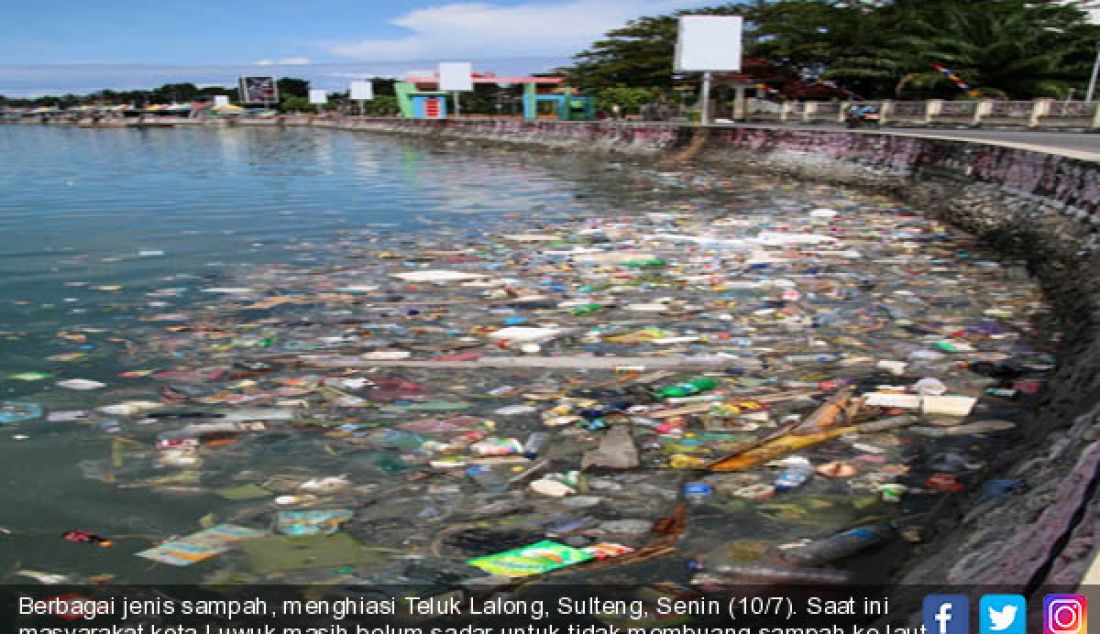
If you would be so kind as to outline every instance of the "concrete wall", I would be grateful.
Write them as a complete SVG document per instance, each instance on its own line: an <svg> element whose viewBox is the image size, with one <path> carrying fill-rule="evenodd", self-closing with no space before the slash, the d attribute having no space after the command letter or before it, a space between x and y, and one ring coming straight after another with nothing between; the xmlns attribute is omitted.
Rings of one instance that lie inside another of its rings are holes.
<svg viewBox="0 0 1100 634"><path fill-rule="evenodd" d="M640 154L651 154L673 146L679 142L684 133L683 125L662 123L634 124L603 124L579 122L529 121L511 119L431 120L397 119L346 119L329 121L313 120L313 126L369 130L442 138L529 144L545 147L584 147L594 150Z"/></svg>
<svg viewBox="0 0 1100 634"><path fill-rule="evenodd" d="M946 178L993 184L1003 192L1044 203L1057 211L1100 226L1100 164L1045 153L963 141L863 133L751 128L710 128L702 145L703 154L738 156L754 159L757 164L794 170L805 176L820 178L819 168L839 178L839 171L861 180L883 171L894 177L913 179ZM698 128L659 123L600 123L500 120L446 120L361 119L355 120L311 120L314 126L381 131L439 138L499 142L653 156L673 154L689 147Z"/></svg>
<svg viewBox="0 0 1100 634"><path fill-rule="evenodd" d="M288 119L282 125L305 125L415 135L429 138L634 156L647 160L706 162L729 170L777 173L805 179L824 180L893 195L978 236L1009 257L1025 260L1056 309L1063 335L1057 375L1044 401L1016 444L991 467L994 476L1020 479L1028 484L1028 492L999 497L976 506L972 503L941 506L937 523L942 532L916 559L919 563L905 574L906 582L992 583L1032 587L1045 582L1077 584L1096 555L1100 537L1100 504L1094 504L1100 451L1096 438L1100 421L1100 287L1100 164L1048 153L962 141L864 133L748 128L696 128L667 124L528 122L511 120L431 121L380 119L336 120ZM273 125L270 121L239 124Z"/></svg>
<svg viewBox="0 0 1100 634"><path fill-rule="evenodd" d="M907 574L907 581L1000 584L1031 586L1041 583L1076 584L1096 555L1100 514L1093 504L1100 447L1094 440L1100 417L1100 236L1095 230L1100 218L1100 164L1037 152L957 141L829 132L742 129L712 130L700 160L718 162L732 169L779 172L806 179L820 179L888 193L972 233L1010 257L1025 260L1056 309L1063 335L1057 374L1050 391L1016 445L993 465L994 476L1022 479L1031 489L1025 494L996 499L963 512L964 505L943 509L943 534Z"/></svg>

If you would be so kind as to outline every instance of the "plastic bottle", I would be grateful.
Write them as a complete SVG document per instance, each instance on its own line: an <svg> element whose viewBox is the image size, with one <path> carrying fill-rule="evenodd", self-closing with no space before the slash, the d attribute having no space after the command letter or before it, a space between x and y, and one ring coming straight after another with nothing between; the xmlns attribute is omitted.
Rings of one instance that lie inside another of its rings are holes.
<svg viewBox="0 0 1100 634"><path fill-rule="evenodd" d="M624 267L633 268L663 267L667 264L666 260L659 258L653 258L651 259L631 260L623 264Z"/></svg>
<svg viewBox="0 0 1100 634"><path fill-rule="evenodd" d="M990 387L985 390L986 395L1009 399L1014 399L1018 397L1019 393L1017 390L1010 388L994 387Z"/></svg>
<svg viewBox="0 0 1100 634"><path fill-rule="evenodd" d="M602 304L596 303L589 303L573 308L571 312L574 315L585 315L598 312L604 308Z"/></svg>
<svg viewBox="0 0 1100 634"><path fill-rule="evenodd" d="M847 571L811 568L797 568L766 564L730 564L718 566L714 571L720 580L734 579L742 583L751 584L776 583L792 583L841 584L850 582L853 574Z"/></svg>
<svg viewBox="0 0 1100 634"><path fill-rule="evenodd" d="M683 495L686 501L691 504L696 505L702 504L714 493L714 489L709 485L703 482L691 482L684 485L683 491Z"/></svg>
<svg viewBox="0 0 1100 634"><path fill-rule="evenodd" d="M542 449L551 438L551 436L548 432L533 432L525 441L523 455L532 459L538 455Z"/></svg>
<svg viewBox="0 0 1100 634"><path fill-rule="evenodd" d="M469 477L485 490L495 493L502 493L507 490L507 481L489 467L480 465L476 465L468 468L465 474Z"/></svg>
<svg viewBox="0 0 1100 634"><path fill-rule="evenodd" d="M687 454L677 453L670 456L670 466L674 469L703 469L708 461L698 456L692 456Z"/></svg>
<svg viewBox="0 0 1100 634"><path fill-rule="evenodd" d="M842 356L835 354L819 353L821 354L797 354L787 355L783 358L789 363L830 363L839 360Z"/></svg>
<svg viewBox="0 0 1100 634"><path fill-rule="evenodd" d="M716 380L706 377L699 377L684 383L668 386L658 391L655 395L660 398L679 397L687 396L704 392L714 389L718 384Z"/></svg>
<svg viewBox="0 0 1100 634"><path fill-rule="evenodd" d="M525 447L517 439L511 438L496 438L492 437L485 439L470 446L470 450L476 454L483 457L515 455L523 453Z"/></svg>
<svg viewBox="0 0 1100 634"><path fill-rule="evenodd" d="M894 535L896 529L889 523L885 523L854 528L814 542L784 554L787 560L797 564L811 566L824 564L845 558L882 543Z"/></svg>
<svg viewBox="0 0 1100 634"><path fill-rule="evenodd" d="M786 460L786 467L781 471L776 480L774 486L776 491L781 493L790 491L802 485L810 479L814 473L814 465L807 459L800 456L794 456Z"/></svg>

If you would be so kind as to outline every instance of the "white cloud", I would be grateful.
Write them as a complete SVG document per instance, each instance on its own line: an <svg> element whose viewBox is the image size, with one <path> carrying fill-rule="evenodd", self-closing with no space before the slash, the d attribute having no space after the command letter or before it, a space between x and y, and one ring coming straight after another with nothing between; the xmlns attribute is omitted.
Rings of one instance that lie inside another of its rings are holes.
<svg viewBox="0 0 1100 634"><path fill-rule="evenodd" d="M281 58L273 60L265 58L256 61L254 65L261 66L284 65L307 65L311 63L311 61L308 57L300 56L296 56L294 57Z"/></svg>
<svg viewBox="0 0 1100 634"><path fill-rule="evenodd" d="M509 6L498 6L483 2L460 2L410 11L390 22L409 31L408 35L385 39L366 39L329 45L328 49L332 54L349 59L384 61L472 57L481 58L551 55L570 55L583 49L609 30L622 26L630 19L703 4L671 0L544 0Z"/></svg>

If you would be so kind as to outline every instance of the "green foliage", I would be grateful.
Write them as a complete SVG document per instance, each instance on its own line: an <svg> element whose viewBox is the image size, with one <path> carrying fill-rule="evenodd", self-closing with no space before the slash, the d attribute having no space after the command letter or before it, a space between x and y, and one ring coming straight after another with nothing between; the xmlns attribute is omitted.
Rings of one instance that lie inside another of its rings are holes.
<svg viewBox="0 0 1100 634"><path fill-rule="evenodd" d="M364 113L368 116L396 116L399 112L396 96L375 94L373 100L364 102ZM351 111L357 114L357 110Z"/></svg>
<svg viewBox="0 0 1100 634"><path fill-rule="evenodd" d="M672 66L677 29L677 16L681 14L736 14L743 10L742 5L728 5L720 7L681 11L671 15L638 18L627 23L624 27L608 32L604 38L593 43L590 48L574 56L574 66L558 70L565 73L571 85L590 91L625 86L655 88L669 90L673 85Z"/></svg>
<svg viewBox="0 0 1100 634"><path fill-rule="evenodd" d="M1100 34L1081 19L1081 14L1071 7L1009 0L994 0L982 3L980 11L968 5L925 0L936 6L934 14L923 8L898 6L884 18L898 35L889 42L882 42L862 55L841 57L825 76L848 83L873 82L874 93L909 98L940 97L966 97L962 91L931 66L934 62L952 69L984 97L1028 98L1065 96L1071 84L1082 83L1088 75L1091 59L1086 42Z"/></svg>
<svg viewBox="0 0 1100 634"><path fill-rule="evenodd" d="M211 99L214 95L227 95L232 103L238 101L239 96L237 87L208 86L200 88L191 83L170 83L151 90L138 90L120 91L105 89L85 95L53 95L30 99L7 98L0 94L0 104L16 107L29 106L60 106L65 107L84 104L104 104L108 105L131 104L140 107L153 104L176 102L188 102ZM312 112L317 108L298 100L287 102L287 98L294 97L308 101L309 81L293 78L282 78L277 81L281 100L280 109L286 111ZM373 78L376 99L381 96L393 97L396 80L387 78ZM338 109L340 102L347 100L347 92L330 94L330 103L323 107L326 111Z"/></svg>
<svg viewBox="0 0 1100 634"><path fill-rule="evenodd" d="M475 83L473 92L461 92L458 96L461 114L481 114L488 115L497 113L496 105L499 103L503 104L509 91L496 84L480 83ZM456 110L453 95L448 95L446 99L448 112L453 114Z"/></svg>
<svg viewBox="0 0 1100 634"><path fill-rule="evenodd" d="M278 79L276 83L280 99L291 96L306 98L308 99L309 83L307 80L285 77Z"/></svg>
<svg viewBox="0 0 1100 634"><path fill-rule="evenodd" d="M373 84L373 91L375 96L382 95L395 95L395 89L394 87L398 80L391 78L382 78L376 77L371 80Z"/></svg>
<svg viewBox="0 0 1100 634"><path fill-rule="evenodd" d="M985 96L1003 96L1016 99L1064 95L1071 86L1084 90L1100 38L1100 26L1089 24L1081 2L1060 2L1056 0L989 0L977 3L948 0L839 1L835 0L759 0L636 19L610 32L574 57L572 66L562 69L572 85L613 99L610 88L652 88L660 97L669 95L674 81L672 69L678 15L685 13L739 14L745 18L745 67L770 69L777 76L810 85L824 80L865 98L963 98L967 95L930 66L934 62L951 68Z"/></svg>
<svg viewBox="0 0 1100 634"><path fill-rule="evenodd" d="M279 105L279 111L286 113L290 113L294 112L301 113L311 113L316 111L315 105L309 103L308 98L296 95L283 96Z"/></svg>
<svg viewBox="0 0 1100 634"><path fill-rule="evenodd" d="M12 106L44 106L61 105L65 107L84 104L105 104L109 105L128 104L143 106L160 103L185 102L211 98L215 95L228 95L233 102L239 97L237 88L210 86L199 88L189 82L188 83L166 84L151 90L139 90L119 91L104 89L85 95L46 96L33 99L0 98Z"/></svg>
<svg viewBox="0 0 1100 634"><path fill-rule="evenodd" d="M601 109L610 110L613 105L618 105L622 114L638 113L643 105L654 100L657 91L650 89L618 86L600 89L596 93L596 99Z"/></svg>

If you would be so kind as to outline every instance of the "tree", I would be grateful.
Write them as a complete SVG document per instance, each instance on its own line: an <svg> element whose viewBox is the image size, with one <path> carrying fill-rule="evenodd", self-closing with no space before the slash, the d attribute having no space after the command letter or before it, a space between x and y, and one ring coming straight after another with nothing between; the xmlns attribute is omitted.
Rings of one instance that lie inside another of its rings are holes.
<svg viewBox="0 0 1100 634"><path fill-rule="evenodd" d="M613 106L618 106L623 114L638 113L644 105L654 100L656 96L653 90L620 86L600 89L596 93L596 101L602 109L609 109Z"/></svg>
<svg viewBox="0 0 1100 634"><path fill-rule="evenodd" d="M37 99L8 99L7 103L14 106L37 105L62 105L66 107L79 104L99 104L108 105L131 104L142 106L155 103L176 102L184 102L211 98L215 95L227 95L232 100L237 100L238 92L236 87L207 86L199 89L192 83L166 84L151 90L139 90L119 91L103 89L84 95L49 96Z"/></svg>
<svg viewBox="0 0 1100 634"><path fill-rule="evenodd" d="M380 95L376 94L373 100L364 102L364 113L369 116L393 116L399 113L399 109L395 95Z"/></svg>
<svg viewBox="0 0 1100 634"><path fill-rule="evenodd" d="M793 72L796 76L812 80L818 79L841 52L873 46L870 40L875 37L876 25L873 15L851 5L813 0L788 0L754 8L748 16L752 37L748 45L752 56L764 59L775 66Z"/></svg>
<svg viewBox="0 0 1100 634"><path fill-rule="evenodd" d="M315 112L315 106L309 102L308 98L291 94L293 95L283 96L280 101L279 108L280 112Z"/></svg>
<svg viewBox="0 0 1100 634"><path fill-rule="evenodd" d="M464 113L475 114L495 114L498 95L502 92L501 87L496 84L482 83L476 83L472 92L462 94L460 98L461 111Z"/></svg>
<svg viewBox="0 0 1100 634"><path fill-rule="evenodd" d="M166 84L152 91L150 98L154 101L159 103L176 102L185 102L194 100L199 94L198 88L193 83L174 83L170 84Z"/></svg>
<svg viewBox="0 0 1100 634"><path fill-rule="evenodd" d="M1022 0L993 0L975 5L934 0L924 0L923 4L900 1L884 11L885 20L895 37L862 55L842 57L827 73L829 78L850 83L875 80L878 94L913 98L930 97L956 98L968 96L931 65L938 64L952 69L982 96L1024 99L1035 97L1064 97L1071 85L1086 78L1091 57L1085 52L1092 47L1082 45L1097 38L1097 30L1088 25L1083 12L1074 7L1046 2L1026 2Z"/></svg>
<svg viewBox="0 0 1100 634"><path fill-rule="evenodd" d="M278 79L276 83L280 99L289 96L295 96L304 98L308 98L309 82L306 80L295 78L286 77Z"/></svg>
<svg viewBox="0 0 1100 634"><path fill-rule="evenodd" d="M375 77L370 80L373 84L373 90L375 95L396 95L394 87L398 80L391 78L385 78Z"/></svg>
<svg viewBox="0 0 1100 634"><path fill-rule="evenodd" d="M574 64L561 70L575 86L594 92L620 87L647 88L667 96L673 85L672 65L678 16L685 13L741 14L745 20L745 60L755 59L775 77L781 77L785 95L811 95L814 89L834 85L839 91L868 98L891 97L966 97L964 93L930 66L935 62L953 69L986 95L1025 99L1041 96L1064 96L1070 87L1085 87L1100 36L1100 27L1088 23L1082 0L990 0L976 3L953 0L759 0L636 19L611 32L574 57ZM697 82L695 74L680 84Z"/></svg>
<svg viewBox="0 0 1100 634"><path fill-rule="evenodd" d="M745 10L747 5L731 4L722 6L682 11L670 15L637 18L623 27L608 32L604 38L593 43L590 47L573 58L574 65L558 70L566 75L572 85L590 91L625 86L671 90L673 83L672 67L677 30L677 19L680 14L737 14Z"/></svg>

